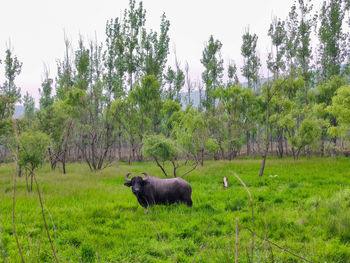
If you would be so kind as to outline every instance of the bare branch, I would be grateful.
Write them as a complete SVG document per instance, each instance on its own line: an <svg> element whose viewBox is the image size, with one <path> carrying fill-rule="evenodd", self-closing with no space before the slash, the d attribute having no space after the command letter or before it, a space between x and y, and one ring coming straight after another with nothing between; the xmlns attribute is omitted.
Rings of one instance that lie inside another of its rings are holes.
<svg viewBox="0 0 350 263"><path fill-rule="evenodd" d="M255 235L262 240L263 240L269 243L270 244L271 244L284 251L298 258L310 263L314 263L313 262L303 257L296 254L281 246L271 241L266 238L264 238L255 233L254 231L246 227L243 228L246 229Z"/></svg>
<svg viewBox="0 0 350 263"><path fill-rule="evenodd" d="M51 247L52 251L54 255L56 263L57 262L59 262L57 258L56 252L52 242L51 238L47 224L45 216L43 204L40 191L38 182L37 181L36 177L33 171L31 171L31 173L34 178L35 184L36 182L37 190L41 207L43 219L47 234Z"/></svg>
<svg viewBox="0 0 350 263"><path fill-rule="evenodd" d="M144 213L147 218L152 226L156 232L159 238L163 243L164 245L167 249L171 257L173 262L176 263L177 263L177 262L173 256L168 246L164 240L161 236L159 232L151 220L148 215L148 206L147 209L144 210Z"/></svg>
<svg viewBox="0 0 350 263"><path fill-rule="evenodd" d="M15 237L18 249L21 257L21 261L24 263L25 262L23 256L21 248L19 243L17 234L16 230L15 217L15 204L16 184L16 177L18 173L19 168L18 165L18 149L19 145L18 140L18 136L17 125L15 120L13 116L11 105L8 101L7 97L6 97L2 95L2 96L5 100L8 107L9 114L12 124L14 130L15 140L16 145L15 146L15 150L14 159L16 167L13 180L13 196L12 215L12 219L13 233Z"/></svg>
<svg viewBox="0 0 350 263"><path fill-rule="evenodd" d="M235 219L236 225L236 235L235 250L235 263L238 263L238 249L239 239L238 224L238 220L237 218Z"/></svg>
<svg viewBox="0 0 350 263"><path fill-rule="evenodd" d="M68 243L70 247L73 251L79 260L79 262L83 263L83 261L82 261L77 253L71 245L72 244Z"/></svg>
<svg viewBox="0 0 350 263"><path fill-rule="evenodd" d="M255 226L254 211L253 200L251 194L249 190L245 184L241 179L236 173L233 173L233 174L241 183L247 192L249 196L251 205L252 217L252 224L253 228L252 237L251 257L251 262L253 263L254 258L254 236Z"/></svg>
<svg viewBox="0 0 350 263"><path fill-rule="evenodd" d="M192 262L193 263L194 263L197 257L202 250L206 247L210 240L210 238L207 242L203 243L197 252Z"/></svg>

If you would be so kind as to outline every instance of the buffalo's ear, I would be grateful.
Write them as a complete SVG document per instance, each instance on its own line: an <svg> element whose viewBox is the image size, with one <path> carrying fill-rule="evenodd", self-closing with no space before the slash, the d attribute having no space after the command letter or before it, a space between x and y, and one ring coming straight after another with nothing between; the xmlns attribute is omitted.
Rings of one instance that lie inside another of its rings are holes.
<svg viewBox="0 0 350 263"><path fill-rule="evenodd" d="M132 186L131 182L128 182L126 183L123 184L128 187Z"/></svg>

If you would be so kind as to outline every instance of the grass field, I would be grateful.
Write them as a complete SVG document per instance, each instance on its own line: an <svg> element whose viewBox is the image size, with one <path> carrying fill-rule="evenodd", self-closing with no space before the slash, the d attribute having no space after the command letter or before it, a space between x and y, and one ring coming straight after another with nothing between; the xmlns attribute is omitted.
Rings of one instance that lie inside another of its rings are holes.
<svg viewBox="0 0 350 263"><path fill-rule="evenodd" d="M191 209L184 205L156 206L149 209L149 216L167 244L177 262L192 262L201 245L206 244L196 258L196 262L234 262L235 252L235 217L239 220L239 262L247 262L251 234L245 227L252 228L252 218L248 194L231 172L236 172L246 184L253 195L256 232L283 247L314 262L350 262L350 160L343 158L331 159L311 158L295 162L290 159L279 160L275 159L268 160L265 175L261 180L258 176L261 160L209 161L184 178L191 183L193 191L192 197L194 204ZM151 175L161 176L160 170L152 163L136 163L131 166L119 164L97 173L91 173L85 164L70 164L67 169L68 174L64 175L57 171L51 171L47 165L36 172L40 186L51 235L61 262L94 262L173 262L167 250L144 214L144 210L137 202L130 189L124 186L124 175L130 171L134 173L146 171ZM24 177L17 179L16 218L17 232L26 262L54 262L53 257L43 223L36 187L32 193L27 193ZM20 262L12 227L13 166L4 164L0 168L0 262ZM272 246L272 252L267 243L255 238L254 262L272 262L272 255L275 262L302 262L301 260ZM229 178L229 189L225 190L222 186L223 175ZM272 178L268 175L279 175Z"/></svg>

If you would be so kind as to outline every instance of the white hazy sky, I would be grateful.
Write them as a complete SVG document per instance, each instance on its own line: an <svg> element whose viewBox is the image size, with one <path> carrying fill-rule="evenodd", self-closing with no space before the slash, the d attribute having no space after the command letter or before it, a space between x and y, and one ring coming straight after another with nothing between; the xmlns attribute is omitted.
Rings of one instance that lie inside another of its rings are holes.
<svg viewBox="0 0 350 263"><path fill-rule="evenodd" d="M47 0L1 0L0 31L0 59L4 59L6 47L11 43L14 53L23 64L22 71L16 82L24 95L27 90L33 96L38 104L39 92L43 74L44 64L48 65L51 77L55 78L57 70L56 60L62 58L64 53L64 31L75 47L80 33L86 39L94 39L96 35L99 42L105 42L105 22L112 18L121 17L123 11L128 5L129 0L101 0L97 1L85 0L63 0L59 1ZM227 0L206 1L194 0L144 0L143 3L146 10L146 26L158 31L161 13L165 12L167 17L170 21L170 55L168 59L168 64L174 66L173 50L176 46L177 56L183 67L188 60L192 80L199 80L203 69L200 60L205 44L211 34L222 42L222 56L226 65L230 59L235 61L239 68L242 64L242 58L240 52L242 41L242 34L249 25L250 32L258 34L258 50L263 64L265 64L266 55L270 47L270 42L267 32L273 16L286 18L294 0L245 0L241 1ZM322 0L313 0L314 8L319 11ZM3 65L0 65L0 83L4 83ZM265 73L263 69L261 74Z"/></svg>

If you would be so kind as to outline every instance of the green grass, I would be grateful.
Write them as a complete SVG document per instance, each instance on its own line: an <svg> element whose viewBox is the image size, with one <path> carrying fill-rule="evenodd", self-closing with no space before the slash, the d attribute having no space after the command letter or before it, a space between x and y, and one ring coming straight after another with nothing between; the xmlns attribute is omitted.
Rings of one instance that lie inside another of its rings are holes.
<svg viewBox="0 0 350 263"><path fill-rule="evenodd" d="M207 242L206 246L197 257L196 262L234 262L235 232L235 218L238 218L240 230L239 262L247 262L246 250L249 246L251 234L244 227L252 228L251 212L249 198L243 187L231 172L236 172L245 182L252 194L254 202L256 232L262 236L266 235L272 241L314 262L350 262L350 160L345 158L333 159L311 158L295 162L289 159L280 160L274 159L268 160L264 178L259 179L260 160L208 161L203 168L200 167L185 178L192 186L193 192L192 197L194 204L191 209L184 205L156 206L149 209L149 215L178 262L191 262L201 245ZM96 173L91 173L85 164L70 164L67 168L69 173L64 175L57 171L51 171L47 165L36 172L41 190L51 235L60 258L68 262L80 262L75 253L85 262L173 262L164 246L144 214L144 210L137 202L130 189L124 186L124 175L130 171L134 173L146 171L151 175L161 176L160 170L152 163L136 163L131 166L121 164ZM36 187L32 193L27 193L24 178L17 179L16 218L17 232L26 262L53 262L53 257L44 227ZM21 262L12 229L13 166L1 165L0 170L0 262ZM271 255L268 244L256 239L254 258L256 262L271 262ZM285 252L273 247L274 262L302 262ZM229 178L229 189L224 190L222 186L223 175ZM272 178L268 175L279 175ZM50 214L54 223L53 227Z"/></svg>

